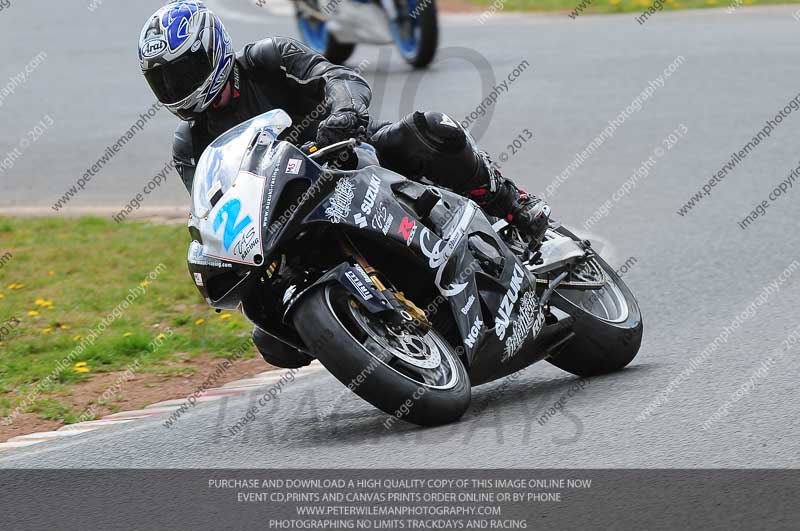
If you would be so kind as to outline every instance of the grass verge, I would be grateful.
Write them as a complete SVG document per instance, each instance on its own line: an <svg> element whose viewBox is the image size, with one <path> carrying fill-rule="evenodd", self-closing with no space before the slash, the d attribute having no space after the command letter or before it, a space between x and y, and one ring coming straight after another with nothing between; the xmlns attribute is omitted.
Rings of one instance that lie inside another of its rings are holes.
<svg viewBox="0 0 800 531"><path fill-rule="evenodd" d="M0 218L0 415L7 424L9 415L25 415L67 423L94 418L85 414L87 405L103 402L103 412L114 411L114 400L135 383L125 378L112 379L108 373L124 374L127 370L143 377L158 375L157 382L194 373L192 360L203 360L201 367L230 354L249 336L251 328L240 314L216 313L204 302L189 276L185 260L189 237L185 226L130 222L119 224L97 218L64 219L58 218L25 219ZM101 390L113 386L114 396L96 394L76 405L71 398L92 380L109 382ZM248 360L258 356L254 349Z"/></svg>

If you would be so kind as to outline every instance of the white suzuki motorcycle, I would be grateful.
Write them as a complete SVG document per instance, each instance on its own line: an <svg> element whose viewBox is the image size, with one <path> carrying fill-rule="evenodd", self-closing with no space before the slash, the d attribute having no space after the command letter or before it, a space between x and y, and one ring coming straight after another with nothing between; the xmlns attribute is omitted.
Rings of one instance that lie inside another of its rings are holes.
<svg viewBox="0 0 800 531"><path fill-rule="evenodd" d="M341 63L348 59L358 43L382 45L394 43L406 61L416 68L424 68L430 64L436 52L438 40L438 24L435 0L294 0L299 31L302 39L306 44L332 62Z"/></svg>

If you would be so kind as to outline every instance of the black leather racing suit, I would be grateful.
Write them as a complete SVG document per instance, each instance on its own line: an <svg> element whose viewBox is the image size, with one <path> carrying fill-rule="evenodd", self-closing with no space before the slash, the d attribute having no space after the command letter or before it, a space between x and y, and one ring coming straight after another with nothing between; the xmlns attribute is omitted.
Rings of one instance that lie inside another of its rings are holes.
<svg viewBox="0 0 800 531"><path fill-rule="evenodd" d="M222 133L243 122L268 111L279 108L287 112L292 119L293 127L289 137L296 145L315 140L318 123L332 112L342 109L355 109L367 122L371 91L365 80L349 69L331 64L301 43L289 38L275 37L246 45L237 55L232 75L234 94L230 104L218 108L214 105L191 122L183 122L177 127L173 148L173 155L179 174L190 191L196 163L206 147Z"/></svg>
<svg viewBox="0 0 800 531"><path fill-rule="evenodd" d="M299 41L284 37L275 37L246 45L237 55L232 75L234 92L232 101L224 107L213 106L190 122L182 122L176 130L173 152L176 167L187 189L191 190L196 163L205 148L215 139L230 128L265 112L279 108L290 114L293 125L286 138L298 145L315 140L319 123L332 113L343 110L355 110L366 130L383 166L412 178L424 177L463 194L483 186L495 188L494 177L482 157L467 140L466 134L460 126L440 113L413 113L397 123L369 123L370 88L366 81L351 69L332 64Z"/></svg>

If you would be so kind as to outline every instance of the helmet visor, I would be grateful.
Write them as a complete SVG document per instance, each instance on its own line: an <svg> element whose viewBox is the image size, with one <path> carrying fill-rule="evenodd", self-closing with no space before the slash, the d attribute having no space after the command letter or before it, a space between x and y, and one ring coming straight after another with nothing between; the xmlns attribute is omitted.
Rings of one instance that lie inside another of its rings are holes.
<svg viewBox="0 0 800 531"><path fill-rule="evenodd" d="M178 59L156 67L145 72L145 76L152 90L160 102L166 104L172 104L177 103L188 97L204 83L212 73L213 67L204 49L200 47L196 51L188 53Z"/></svg>

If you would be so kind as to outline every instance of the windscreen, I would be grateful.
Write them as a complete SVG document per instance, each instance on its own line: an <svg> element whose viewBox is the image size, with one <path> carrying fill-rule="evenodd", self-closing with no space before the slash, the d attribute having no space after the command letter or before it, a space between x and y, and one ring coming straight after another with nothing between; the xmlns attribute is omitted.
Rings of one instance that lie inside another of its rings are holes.
<svg viewBox="0 0 800 531"><path fill-rule="evenodd" d="M220 136L204 151L198 162L192 189L192 212L195 217L201 218L206 216L218 199L228 191L236 179L243 159L249 145L256 134L269 135L274 140L282 131L291 126L291 119L287 113L278 109L260 115L238 125Z"/></svg>

